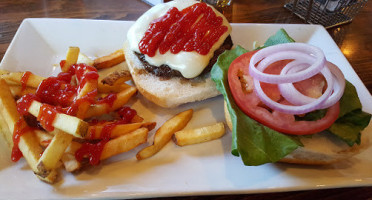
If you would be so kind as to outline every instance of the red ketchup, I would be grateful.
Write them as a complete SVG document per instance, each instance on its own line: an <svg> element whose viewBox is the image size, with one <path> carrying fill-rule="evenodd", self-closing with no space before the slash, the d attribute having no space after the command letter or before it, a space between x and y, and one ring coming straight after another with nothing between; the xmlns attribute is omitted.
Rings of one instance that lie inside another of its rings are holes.
<svg viewBox="0 0 372 200"><path fill-rule="evenodd" d="M111 94L107 95L107 96L103 98L98 100L97 103L98 104L106 104L108 105L107 110L109 111L111 107L112 107L114 103L117 98L117 95L115 94Z"/></svg>
<svg viewBox="0 0 372 200"><path fill-rule="evenodd" d="M195 51L202 55L208 54L211 48L228 29L228 27L224 26L222 17L216 15L212 8L203 3L197 3L180 11L177 8L173 7L163 16L151 22L149 27L139 44L139 49L141 53L146 54L151 57L155 56L156 51L159 50L160 54L165 54L169 49L171 53L176 54L182 51L190 52Z"/></svg>
<svg viewBox="0 0 372 200"><path fill-rule="evenodd" d="M97 80L99 76L96 68L89 66L85 64L76 64L78 65L74 65L70 68L73 68L75 72L77 78L79 82L79 87L78 91L80 91L88 81L93 80Z"/></svg>
<svg viewBox="0 0 372 200"><path fill-rule="evenodd" d="M22 91L24 91L26 89L28 80L30 76L32 73L30 71L26 71L22 76L21 80L20 80L22 87Z"/></svg>
<svg viewBox="0 0 372 200"><path fill-rule="evenodd" d="M32 130L33 130L33 128L28 126L24 120L23 117L19 117L21 118L16 122L14 129L13 136L13 144L11 156L11 160L14 162L17 162L23 155L19 148L18 143L19 145L20 138L22 135Z"/></svg>
<svg viewBox="0 0 372 200"><path fill-rule="evenodd" d="M57 112L56 108L48 104L43 104L40 108L39 114L37 118L38 120L41 124L45 130L49 131L53 131L54 129L53 123L55 119Z"/></svg>
<svg viewBox="0 0 372 200"><path fill-rule="evenodd" d="M73 74L61 72L57 77L50 77L42 81L38 88L37 87L36 95L40 98L42 102L50 104L50 105L66 107L72 103L73 99L77 92L77 87L73 85L70 84L72 76L72 75Z"/></svg>
<svg viewBox="0 0 372 200"><path fill-rule="evenodd" d="M97 95L97 90L92 91L82 97L76 98L78 93L85 85L89 81L98 79L98 74L96 68L83 64L77 64L70 66L70 67L68 72L60 72L57 77L50 77L42 81L38 87L36 93L24 95L17 103L17 109L21 117L15 126L15 129L13 135L14 146L12 150L12 161L18 161L22 156L22 154L18 147L18 143L21 136L25 133L33 129L33 127L29 127L25 121L23 116L28 114L28 110L34 100L43 103L41 107L37 119L45 130L50 131L54 131L53 123L58 112L65 113L71 115L76 115L80 104L88 102L90 104L107 104L109 110L111 108L117 98L116 94L111 94L103 98L96 101L95 98ZM90 143L86 142L82 146L76 153L76 159L80 161L84 158L89 158L91 164L95 165L99 164L100 159L104 146L110 139L112 130L118 125L121 124L129 123L136 114L136 111L128 107L124 107L119 110L119 113L122 119L104 125L99 141ZM22 78L22 87L26 87L30 72L26 72ZM79 82L79 85L75 85L72 80L73 80L74 74ZM93 137L95 132L94 128L90 133ZM66 61L61 61L60 65L63 66Z"/></svg>
<svg viewBox="0 0 372 200"><path fill-rule="evenodd" d="M81 104L86 103L93 104L95 103L95 99L94 99L97 94L97 89L90 92L86 95L81 98L74 100L70 106L65 109L63 109L63 112L68 115L76 116L76 115Z"/></svg>
<svg viewBox="0 0 372 200"><path fill-rule="evenodd" d="M117 125L129 123L137 113L135 110L128 107L122 107L118 112L121 117L121 120L118 120L114 122L106 124L103 128L101 134L100 139L98 142L94 143L87 142L82 144L82 146L77 150L75 154L75 158L80 162L85 158L88 158L91 165L98 165L100 162L100 158L104 147L106 143L110 140L112 131ZM95 133L95 129L92 129L90 133L89 133L92 138Z"/></svg>
<svg viewBox="0 0 372 200"><path fill-rule="evenodd" d="M28 114L28 110L34 100L40 101L40 99L36 96L33 94L27 94L23 96L17 101L17 109L19 114L23 116L24 115Z"/></svg>

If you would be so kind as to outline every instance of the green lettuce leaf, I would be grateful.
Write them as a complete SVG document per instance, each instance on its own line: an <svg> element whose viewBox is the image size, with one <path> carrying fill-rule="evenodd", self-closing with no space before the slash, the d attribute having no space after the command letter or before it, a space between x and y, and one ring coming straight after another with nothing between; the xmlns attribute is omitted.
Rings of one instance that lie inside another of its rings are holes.
<svg viewBox="0 0 372 200"><path fill-rule="evenodd" d="M286 31L282 28L280 30L276 32L276 34L268 38L266 42L264 43L264 47L266 47L279 44L286 43L295 42L295 40L290 37Z"/></svg>
<svg viewBox="0 0 372 200"><path fill-rule="evenodd" d="M346 84L343 96L340 100L340 112L337 120L327 131L334 135L335 135L345 142L350 146L352 146L355 144L360 144L361 131L367 127L371 119L371 115L362 111L362 106L358 97L357 92L354 86L350 82L346 81ZM320 119L326 114L326 109L311 112L302 117L296 117L296 120L300 120L313 121Z"/></svg>
<svg viewBox="0 0 372 200"><path fill-rule="evenodd" d="M270 46L284 43L295 42L295 40L290 37L286 31L282 28L278 30L275 35L270 36L266 41L263 46L261 46L255 49L261 49Z"/></svg>
<svg viewBox="0 0 372 200"><path fill-rule="evenodd" d="M371 114L362 111L362 106L358 97L357 92L354 86L346 80L345 92L340 100L340 112L339 117L336 121L328 130L328 131L337 136L351 146L355 144L360 144L361 131L367 127L369 123L371 118Z"/></svg>
<svg viewBox="0 0 372 200"><path fill-rule="evenodd" d="M231 151L233 155L237 156L241 155L244 165L259 165L267 163L276 162L290 153L301 145L297 137L285 135L262 125L244 114L235 103L232 96L227 79L228 69L232 61L242 54L248 51L239 46L234 49L229 51L225 51L218 59L211 72L212 78L216 84L217 88L223 95L227 105L231 118L233 126L232 135L232 147Z"/></svg>

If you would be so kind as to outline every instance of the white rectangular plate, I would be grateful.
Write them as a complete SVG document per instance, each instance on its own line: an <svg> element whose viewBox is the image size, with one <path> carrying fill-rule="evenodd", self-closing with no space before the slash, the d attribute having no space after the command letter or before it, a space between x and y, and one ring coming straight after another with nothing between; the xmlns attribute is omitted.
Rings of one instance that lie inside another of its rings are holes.
<svg viewBox="0 0 372 200"><path fill-rule="evenodd" d="M103 162L98 167L91 167L81 173L75 174L64 173L61 180L56 185L49 185L38 180L22 158L17 164L10 161L10 150L2 139L0 142L0 198L25 199L96 198L133 198L211 194L235 194L318 189L323 188L350 187L372 185L372 148L346 161L325 167L315 167L280 164L268 164L256 167L248 167L243 165L239 157L235 157L230 154L231 132L227 133L222 139L202 144L180 147L171 142L160 152L151 158L141 161L135 160L135 154L142 146L130 152L115 157ZM79 46L82 52L89 56L102 56L121 48L126 38L126 32L133 22L117 21L82 20L62 19L25 19L21 25L2 61L0 68L15 71L22 71L29 70L39 75L46 76L56 73L56 69L52 67L63 59L69 46ZM232 36L234 44L238 44L250 50L254 41L261 45L269 36L274 34L279 28L283 28L298 42L310 43L323 49L328 59L338 65L344 73L347 79L356 86L365 111L372 113L372 97L330 36L323 27L314 25L260 24L232 24L233 28ZM195 111L194 117L187 128L195 127L219 121L224 121L222 96L201 102L188 104L172 110L162 109L140 97L132 102L134 108L149 121L155 121L161 124L171 116L192 107ZM371 135L372 130L371 123L364 133Z"/></svg>

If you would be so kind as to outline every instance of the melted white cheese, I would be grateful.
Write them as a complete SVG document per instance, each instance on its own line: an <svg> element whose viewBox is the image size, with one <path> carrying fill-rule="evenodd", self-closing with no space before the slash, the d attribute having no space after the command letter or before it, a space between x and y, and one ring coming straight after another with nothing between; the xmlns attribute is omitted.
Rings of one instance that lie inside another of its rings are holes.
<svg viewBox="0 0 372 200"><path fill-rule="evenodd" d="M182 51L177 54L173 54L169 51L164 54L160 54L158 49L154 57L150 57L145 54L145 58L148 63L155 66L159 66L163 64L167 65L171 68L179 71L186 78L193 78L199 75L204 69L208 65L209 61L213 56L214 51L218 49L222 44L231 31L231 27L225 17L211 6L216 15L222 17L224 26L228 27L228 29L212 47L207 55L201 55L195 51L189 52ZM153 7L145 13L132 25L127 34L127 38L129 42L130 49L139 53L140 53L138 44L144 36L150 24L153 20L158 18L164 15L170 8L175 7L179 10L181 10L199 2L192 0L176 0L163 4L159 4Z"/></svg>

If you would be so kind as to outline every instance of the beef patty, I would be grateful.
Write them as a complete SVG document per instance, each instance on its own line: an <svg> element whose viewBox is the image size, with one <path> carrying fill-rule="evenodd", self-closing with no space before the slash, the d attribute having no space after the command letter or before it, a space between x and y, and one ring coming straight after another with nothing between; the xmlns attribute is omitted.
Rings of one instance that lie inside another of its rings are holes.
<svg viewBox="0 0 372 200"><path fill-rule="evenodd" d="M145 55L140 53L134 52L135 54L139 59L142 63L146 71L155 75L163 78L168 79L172 77L183 77L181 73L177 70L172 70L169 66L164 64L160 66L155 66L148 63L145 59ZM213 56L207 66L203 71L201 74L202 75L207 73L210 72L210 71L217 60L218 56L224 52L225 50L229 50L232 48L233 44L230 34L225 40L221 47L215 51Z"/></svg>

